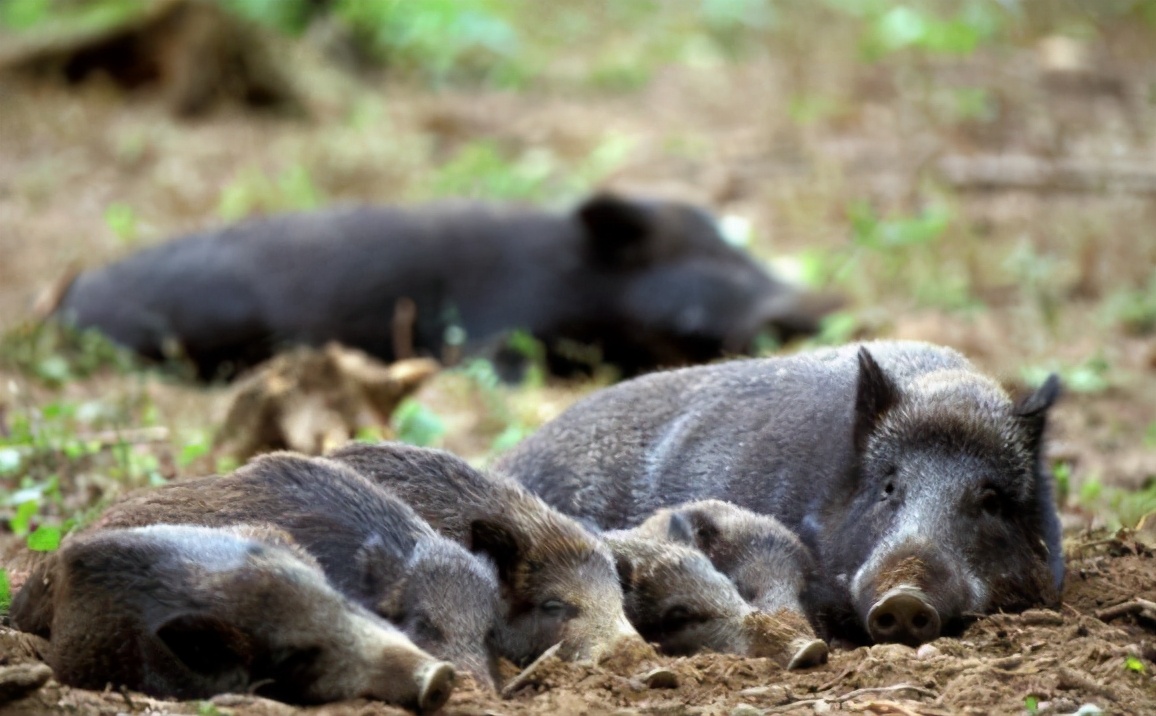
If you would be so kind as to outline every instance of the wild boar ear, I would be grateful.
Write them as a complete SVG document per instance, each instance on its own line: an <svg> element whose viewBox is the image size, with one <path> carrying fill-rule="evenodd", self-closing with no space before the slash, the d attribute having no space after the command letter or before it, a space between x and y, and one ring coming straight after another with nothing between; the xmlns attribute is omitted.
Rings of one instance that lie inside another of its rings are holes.
<svg viewBox="0 0 1156 716"><path fill-rule="evenodd" d="M516 534L505 524L489 519L477 519L470 523L470 548L472 552L486 554L494 563L498 572L499 581L509 585L513 580L518 566L525 558L524 550Z"/></svg>
<svg viewBox="0 0 1156 716"><path fill-rule="evenodd" d="M712 516L703 510L691 510L681 515L686 522L691 534L691 540L688 544L709 555L711 554L718 541L721 530Z"/></svg>
<svg viewBox="0 0 1156 716"><path fill-rule="evenodd" d="M619 580L620 585L624 594L629 592L633 589L634 581L634 565L625 555L615 555L615 565Z"/></svg>
<svg viewBox="0 0 1156 716"><path fill-rule="evenodd" d="M866 347L861 347L857 354L859 371L856 394L854 436L856 451L861 452L865 449L868 438L875 429L882 418L899 400L899 390L875 360Z"/></svg>
<svg viewBox="0 0 1156 716"><path fill-rule="evenodd" d="M644 206L609 193L601 193L587 200L577 210L576 215L586 234L587 245L593 257L598 263L615 267L636 265L644 262L652 221L651 216Z"/></svg>
<svg viewBox="0 0 1156 716"><path fill-rule="evenodd" d="M1039 447L1046 424L1046 416L1047 412L1059 397L1061 390L1061 383L1059 377L1054 373L1049 375L1037 390L1019 400L1015 406L1013 413L1024 422L1029 434L1029 443L1032 450L1036 451Z"/></svg>
<svg viewBox="0 0 1156 716"><path fill-rule="evenodd" d="M683 544L693 547L697 547L694 528L686 517L681 513L671 513L667 533L667 539L672 542Z"/></svg>
<svg viewBox="0 0 1156 716"><path fill-rule="evenodd" d="M361 590L363 594L377 598L391 591L391 587L403 576L405 570L399 567L399 560L392 556L380 536L375 534L365 541L355 553L353 559Z"/></svg>
<svg viewBox="0 0 1156 716"><path fill-rule="evenodd" d="M180 615L168 620L157 629L156 635L162 642L183 664L196 673L217 678L232 674L242 677L239 681L247 681L253 656L253 649L248 635L234 625L211 615L191 613Z"/></svg>

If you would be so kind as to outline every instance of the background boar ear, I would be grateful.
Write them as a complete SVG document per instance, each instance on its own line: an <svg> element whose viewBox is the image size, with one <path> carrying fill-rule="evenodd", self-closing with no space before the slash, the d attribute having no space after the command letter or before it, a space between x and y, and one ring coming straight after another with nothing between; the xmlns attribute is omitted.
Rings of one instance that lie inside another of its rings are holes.
<svg viewBox="0 0 1156 716"><path fill-rule="evenodd" d="M248 680L249 667L252 660L252 648L248 636L235 626L215 617L202 614L183 614L167 621L157 630L156 635L175 656L191 670L199 674L220 678L232 673L242 678L231 677L227 680L233 683L240 683Z"/></svg>
<svg viewBox="0 0 1156 716"><path fill-rule="evenodd" d="M628 593L633 589L634 569L634 565L627 557L620 555L616 555L615 560L615 564L621 588L624 593Z"/></svg>
<svg viewBox="0 0 1156 716"><path fill-rule="evenodd" d="M1046 413L1055 402L1059 396L1061 389L1060 378L1052 372L1037 390L1019 400L1014 407L1014 414L1022 420L1027 427L1029 446L1033 452L1038 450L1046 424Z"/></svg>
<svg viewBox="0 0 1156 716"><path fill-rule="evenodd" d="M701 510L692 510L681 515L685 520L691 535L691 540L688 544L697 548L709 556L716 545L721 530L711 515Z"/></svg>
<svg viewBox="0 0 1156 716"><path fill-rule="evenodd" d="M862 346L858 353L859 372L856 396L854 438L857 451L862 452L866 445L867 439L877 426L881 418L899 401L899 391L866 348Z"/></svg>
<svg viewBox="0 0 1156 716"><path fill-rule="evenodd" d="M490 520L478 519L470 523L470 551L485 554L494 562L498 572L499 580L504 584L512 583L517 566L524 558L523 550L517 537L507 525Z"/></svg>
<svg viewBox="0 0 1156 716"><path fill-rule="evenodd" d="M1054 403L1059 396L1061 385L1058 375L1051 373L1037 390L1019 400L1016 405L1014 411L1017 416L1024 417L1033 417L1045 413Z"/></svg>
<svg viewBox="0 0 1156 716"><path fill-rule="evenodd" d="M644 261L651 227L651 219L645 207L612 194L603 193L590 198L577 209L577 216L586 233L587 244L596 262L619 267L639 264Z"/></svg>

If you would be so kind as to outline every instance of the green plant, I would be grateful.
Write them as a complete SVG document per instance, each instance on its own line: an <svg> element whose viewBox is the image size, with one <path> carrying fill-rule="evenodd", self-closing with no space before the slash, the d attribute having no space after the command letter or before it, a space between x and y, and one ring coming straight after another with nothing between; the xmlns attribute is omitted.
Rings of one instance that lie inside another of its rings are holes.
<svg viewBox="0 0 1156 716"><path fill-rule="evenodd" d="M10 608L11 600L11 589L9 577L5 568L0 567L0 614L7 614Z"/></svg>
<svg viewBox="0 0 1156 716"><path fill-rule="evenodd" d="M225 7L238 15L288 34L300 34L307 26L312 10L312 0L217 0Z"/></svg>
<svg viewBox="0 0 1156 716"><path fill-rule="evenodd" d="M1152 275L1146 285L1139 289L1123 289L1111 295L1105 303L1103 310L1106 318L1112 323L1120 326L1127 332L1134 335L1147 335L1156 331L1156 274Z"/></svg>
<svg viewBox="0 0 1156 716"><path fill-rule="evenodd" d="M105 223L113 232L122 244L130 244L136 240L138 228L136 214L130 206L120 203L112 203L106 209L104 215Z"/></svg>
<svg viewBox="0 0 1156 716"><path fill-rule="evenodd" d="M296 210L308 210L318 208L326 198L315 184L309 169L300 164L293 164L273 177L253 168L243 171L228 185L222 190L218 204L218 214L227 221L235 221L254 213L272 213Z"/></svg>
<svg viewBox="0 0 1156 716"><path fill-rule="evenodd" d="M1110 373L1111 366L1102 355L1095 355L1081 363L1073 365L1063 365L1053 362L1042 365L1026 366L1021 371L1021 375L1026 384L1039 385L1052 373L1058 374L1066 390L1078 393L1098 393L1107 390L1112 384Z"/></svg>
<svg viewBox="0 0 1156 716"><path fill-rule="evenodd" d="M622 163L634 145L629 138L612 137L600 143L584 160L573 166L565 166L549 151L542 149L531 150L511 157L493 141L481 140L465 144L425 182L421 194L434 197L469 197L502 200L543 200L549 197L580 195Z"/></svg>
<svg viewBox="0 0 1156 716"><path fill-rule="evenodd" d="M1133 655L1128 655L1125 659L1125 668L1131 672L1143 674L1146 670L1146 667L1141 659Z"/></svg>
<svg viewBox="0 0 1156 716"><path fill-rule="evenodd" d="M1035 716L1039 711L1039 698L1034 695L1025 696L1024 703L1025 711L1032 716Z"/></svg>
<svg viewBox="0 0 1156 716"><path fill-rule="evenodd" d="M393 426L398 440L418 446L431 446L437 444L446 432L445 422L434 412L413 398L406 398L395 411L392 417Z"/></svg>
<svg viewBox="0 0 1156 716"><path fill-rule="evenodd" d="M54 387L104 371L124 373L137 367L136 358L128 351L112 342L97 330L78 330L56 321L21 324L6 333L0 341L0 365L6 365Z"/></svg>
<svg viewBox="0 0 1156 716"><path fill-rule="evenodd" d="M502 11L508 11L508 4L486 0L381 0L370 2L363 0L338 0L332 13L349 27L364 51L391 71L418 76L436 83L460 80L473 80L501 84L513 84L522 79L528 71L518 63L521 47L518 33Z"/></svg>

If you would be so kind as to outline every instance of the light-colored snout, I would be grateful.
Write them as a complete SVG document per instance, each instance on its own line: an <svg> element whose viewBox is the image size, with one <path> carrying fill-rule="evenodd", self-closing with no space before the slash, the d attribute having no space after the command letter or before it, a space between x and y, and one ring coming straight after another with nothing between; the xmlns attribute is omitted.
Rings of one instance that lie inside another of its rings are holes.
<svg viewBox="0 0 1156 716"><path fill-rule="evenodd" d="M939 636L941 625L940 615L922 590L909 585L901 585L890 590L873 604L867 615L867 627L872 640L878 643L895 642L916 646L935 639Z"/></svg>

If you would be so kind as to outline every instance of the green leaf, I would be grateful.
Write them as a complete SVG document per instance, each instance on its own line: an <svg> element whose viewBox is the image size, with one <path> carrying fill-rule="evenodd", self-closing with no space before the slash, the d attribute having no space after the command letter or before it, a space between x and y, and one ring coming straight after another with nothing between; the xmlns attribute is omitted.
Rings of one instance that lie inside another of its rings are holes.
<svg viewBox="0 0 1156 716"><path fill-rule="evenodd" d="M8 613L11 601L11 592L10 581L6 569L0 567L0 613Z"/></svg>
<svg viewBox="0 0 1156 716"><path fill-rule="evenodd" d="M1136 673L1144 673L1146 669L1145 664L1137 657L1129 654L1125 659L1125 667L1129 670Z"/></svg>
<svg viewBox="0 0 1156 716"><path fill-rule="evenodd" d="M27 537L27 545L30 550L37 551L54 551L59 547L62 537L62 532L61 527L45 525L40 525Z"/></svg>
<svg viewBox="0 0 1156 716"><path fill-rule="evenodd" d="M1024 702L1025 709L1028 714L1034 715L1038 713L1039 709L1039 700L1037 696L1031 695L1025 697Z"/></svg>
<svg viewBox="0 0 1156 716"><path fill-rule="evenodd" d="M415 400L407 398L394 413L393 420L399 440L418 446L430 446L445 434L446 428L444 421L434 412Z"/></svg>
<svg viewBox="0 0 1156 716"><path fill-rule="evenodd" d="M36 515L39 509L39 502L36 500L29 500L20 504L17 508L16 513L10 522L10 528L12 532L18 536L22 536L28 533L30 529L30 522L32 517Z"/></svg>

